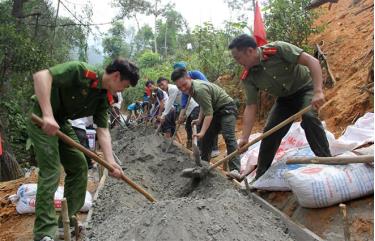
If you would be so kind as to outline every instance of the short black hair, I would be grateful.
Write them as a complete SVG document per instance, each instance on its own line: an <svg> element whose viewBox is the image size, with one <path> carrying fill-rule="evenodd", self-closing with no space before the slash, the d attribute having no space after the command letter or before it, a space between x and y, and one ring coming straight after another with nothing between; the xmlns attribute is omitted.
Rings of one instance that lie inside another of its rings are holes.
<svg viewBox="0 0 375 241"><path fill-rule="evenodd" d="M139 74L138 72L139 70L137 66L131 62L125 59L119 57L115 59L107 66L105 70L107 74L110 74L114 72L119 71L121 76L121 80L128 80L130 81L130 85L134 87L135 86L137 85L139 78Z"/></svg>
<svg viewBox="0 0 375 241"><path fill-rule="evenodd" d="M165 81L169 82L169 80L168 79L164 77L160 77L157 81L157 84L159 84L163 81Z"/></svg>
<svg viewBox="0 0 375 241"><path fill-rule="evenodd" d="M171 80L175 82L177 80L187 75L187 70L184 68L178 68L174 70L171 75Z"/></svg>
<svg viewBox="0 0 375 241"><path fill-rule="evenodd" d="M145 84L146 88L147 87L151 84L152 85L154 85L154 81L150 80L148 80Z"/></svg>
<svg viewBox="0 0 375 241"><path fill-rule="evenodd" d="M257 46L257 44L255 40L252 36L246 34L242 34L233 39L231 43L230 43L228 47L229 49L233 49L235 48L242 51L243 50L246 48L250 47L255 49Z"/></svg>

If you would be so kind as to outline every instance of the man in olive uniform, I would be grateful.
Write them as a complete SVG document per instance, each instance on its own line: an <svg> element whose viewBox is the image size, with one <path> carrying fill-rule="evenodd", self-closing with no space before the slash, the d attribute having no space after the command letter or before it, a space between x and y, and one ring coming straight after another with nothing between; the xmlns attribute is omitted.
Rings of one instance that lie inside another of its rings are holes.
<svg viewBox="0 0 375 241"><path fill-rule="evenodd" d="M192 124L201 124L200 132L196 134L197 138L201 140L201 158L208 162L210 161L212 149L214 144L214 138L221 132L226 144L227 150L227 154L234 152L237 148L237 143L235 133L236 120L237 112L237 108L231 97L221 88L217 85L206 81L192 80L185 68L178 68L173 71L171 78L176 84L180 91L191 96L200 106L200 111L198 119L194 120ZM233 159L229 163L229 170L239 170L240 166L239 157Z"/></svg>
<svg viewBox="0 0 375 241"><path fill-rule="evenodd" d="M84 202L87 183L87 163L83 153L71 147L59 140L55 135L58 129L78 142L77 137L67 119L75 119L93 115L93 120L97 127L97 136L104 155L104 159L114 167L114 171L109 175L119 178L122 173L122 169L113 158L110 134L108 128L108 110L112 101L112 95L122 91L130 85L135 86L139 78L137 67L126 60L118 58L106 67L105 71L99 70L92 66L85 63L76 61L64 63L38 72L33 75L35 94L33 98L34 104L31 111L43 119L43 125L41 129L29 121L27 126L29 135L34 145L35 152L39 167L38 189L36 199L36 217L34 227L34 240L51 241L55 236L58 225L54 205L54 194L58 186L60 177L60 164L64 167L66 173L64 191L64 195L67 199L69 214L70 219L83 206Z"/></svg>
<svg viewBox="0 0 375 241"><path fill-rule="evenodd" d="M257 110L257 99L259 90L266 91L277 97L276 101L270 112L264 131L267 131L292 115L311 104L313 109L302 116L302 120L301 125L305 131L306 137L312 149L317 156L331 156L327 139L324 129L321 122L318 117L317 111L322 106L325 101L322 86L323 81L321 68L318 60L306 53L300 48L291 44L279 41L271 43L258 48L255 39L248 35L244 34L235 38L231 43L229 47L235 60L245 68L241 78L246 95L246 106L243 117L243 129L239 144L240 147L248 143L248 139L255 121ZM286 126L265 139L261 143L257 168L256 179L263 175L270 166L283 137L286 135L292 124L292 122ZM242 177L247 174L249 173L243 173Z"/></svg>

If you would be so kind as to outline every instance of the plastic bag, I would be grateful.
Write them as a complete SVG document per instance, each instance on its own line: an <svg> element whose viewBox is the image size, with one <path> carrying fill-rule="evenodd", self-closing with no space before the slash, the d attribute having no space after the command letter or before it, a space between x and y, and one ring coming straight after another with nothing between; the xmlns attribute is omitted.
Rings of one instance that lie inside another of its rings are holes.
<svg viewBox="0 0 375 241"><path fill-rule="evenodd" d="M19 214L31 213L35 213L36 200L37 184L22 184L18 189L17 194L10 196L9 198L12 202L16 202L16 209ZM61 203L63 198L64 188L60 185L55 193L54 200L54 205L56 210L59 211L61 210ZM92 198L90 192L86 191L85 201L84 204L80 210L82 212L88 212L92 205Z"/></svg>

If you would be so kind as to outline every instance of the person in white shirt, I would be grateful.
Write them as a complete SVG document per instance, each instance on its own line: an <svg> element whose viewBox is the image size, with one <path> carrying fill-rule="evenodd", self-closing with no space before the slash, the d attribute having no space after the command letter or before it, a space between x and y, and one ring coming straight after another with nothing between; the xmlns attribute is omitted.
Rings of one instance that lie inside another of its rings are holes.
<svg viewBox="0 0 375 241"><path fill-rule="evenodd" d="M71 124L73 129L74 130L79 141L81 145L82 145L88 149L89 149L89 141L86 132L87 132L86 127L92 126L93 124L93 120L92 116L88 117L85 117L73 120L71 120ZM91 160L88 156L85 155L86 160L88 165L88 167L90 170L93 166L93 164Z"/></svg>
<svg viewBox="0 0 375 241"><path fill-rule="evenodd" d="M110 127L111 128L112 128L118 124L120 120L120 114L121 106L123 101L122 92L117 92L116 95L112 96L114 97L114 102L111 106Z"/></svg>
<svg viewBox="0 0 375 241"><path fill-rule="evenodd" d="M168 79L164 77L160 77L157 81L159 88L168 93L168 99L166 103L165 102L165 107L159 119L159 120L162 124L162 132L165 133L166 137L171 137L174 133L176 130L176 116L177 118L176 110L174 106L175 103L177 103L181 102L181 93L178 89L176 85L170 84Z"/></svg>

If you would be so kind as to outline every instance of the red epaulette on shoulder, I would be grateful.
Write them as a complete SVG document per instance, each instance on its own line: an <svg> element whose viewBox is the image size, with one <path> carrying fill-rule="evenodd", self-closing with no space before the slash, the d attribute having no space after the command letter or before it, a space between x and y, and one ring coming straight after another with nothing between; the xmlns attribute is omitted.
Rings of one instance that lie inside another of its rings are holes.
<svg viewBox="0 0 375 241"><path fill-rule="evenodd" d="M114 99L110 91L107 90L107 98L109 105L115 104L114 103Z"/></svg>
<svg viewBox="0 0 375 241"><path fill-rule="evenodd" d="M89 70L85 70L84 73L84 77L90 79L91 81L90 87L93 88L97 88L98 82L97 76L96 72Z"/></svg>
<svg viewBox="0 0 375 241"><path fill-rule="evenodd" d="M275 47L268 47L263 49L263 54L270 55L275 55L277 52L277 48Z"/></svg>
<svg viewBox="0 0 375 241"><path fill-rule="evenodd" d="M244 68L242 73L240 77L240 81L241 79L242 81L246 79L249 73L248 69Z"/></svg>
<svg viewBox="0 0 375 241"><path fill-rule="evenodd" d="M263 58L266 60L271 56L276 54L277 52L277 48L275 47L266 47L264 48L263 49Z"/></svg>

